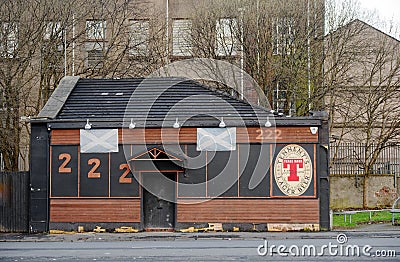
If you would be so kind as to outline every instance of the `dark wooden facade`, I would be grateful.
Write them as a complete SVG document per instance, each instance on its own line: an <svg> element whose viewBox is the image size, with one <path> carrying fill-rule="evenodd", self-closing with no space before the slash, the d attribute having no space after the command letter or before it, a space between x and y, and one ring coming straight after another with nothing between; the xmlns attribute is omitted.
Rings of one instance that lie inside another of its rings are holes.
<svg viewBox="0 0 400 262"><path fill-rule="evenodd" d="M326 120L322 117L317 116L303 119L289 118L277 119L275 128L260 126L236 126L236 149L231 151L211 152L200 152L196 150L197 135L197 126L137 128L133 129L118 127L118 139L119 149L117 153L80 153L80 130L85 122L67 121L51 121L47 119L38 119L32 122L32 149L44 155L32 154L33 187L38 186L41 190L33 191L31 217L30 221L33 233L53 229L76 229L77 225L84 225L89 228L99 224L109 228L124 225L132 225L141 229L177 229L189 226L218 222L231 226L237 225L243 228L251 228L254 223L261 224L277 223L320 224L322 228L329 228L329 201L327 161L327 131ZM298 145L309 155L311 172L310 185L299 195L287 195L280 189L274 176L274 167L278 153L287 145ZM260 179L254 187L248 188L253 174L259 174ZM173 201L164 200L152 192L167 194ZM146 188L146 180L153 181L153 189ZM318 132L314 134L309 130L311 126L318 127ZM103 124L102 128L117 127L111 123ZM173 182L168 184L163 182L164 177Z"/></svg>
<svg viewBox="0 0 400 262"><path fill-rule="evenodd" d="M29 185L29 172L0 172L0 232L19 232L23 233L28 232L29 221L28 220L28 205L30 188Z"/></svg>

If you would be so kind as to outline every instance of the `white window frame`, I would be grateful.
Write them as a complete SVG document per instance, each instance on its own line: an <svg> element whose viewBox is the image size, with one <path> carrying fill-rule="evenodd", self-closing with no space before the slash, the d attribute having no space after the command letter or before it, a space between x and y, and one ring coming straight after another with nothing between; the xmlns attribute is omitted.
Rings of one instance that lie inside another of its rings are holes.
<svg viewBox="0 0 400 262"><path fill-rule="evenodd" d="M273 55L280 55L285 54L289 55L295 51L294 44L295 33L296 33L294 25L295 21L293 17L279 17L274 20L272 36L273 40Z"/></svg>
<svg viewBox="0 0 400 262"><path fill-rule="evenodd" d="M11 58L15 57L15 54L18 47L18 24L13 22L2 22L1 24L0 39L0 56L3 57L7 58Z"/></svg>
<svg viewBox="0 0 400 262"><path fill-rule="evenodd" d="M60 21L49 21L46 25L44 36L44 40L49 40L54 37L60 39L62 36L63 31L62 30Z"/></svg>
<svg viewBox="0 0 400 262"><path fill-rule="evenodd" d="M172 55L175 56L191 56L192 54L191 32L192 28L192 20L188 19L174 19L172 25Z"/></svg>
<svg viewBox="0 0 400 262"><path fill-rule="evenodd" d="M217 56L234 56L238 55L240 50L239 45L239 40L235 34L235 30L237 33L239 29L238 24L238 20L235 18L221 18L216 21L216 49L215 51Z"/></svg>
<svg viewBox="0 0 400 262"><path fill-rule="evenodd" d="M285 105L286 104L288 100L287 95L288 97L288 93L286 89L280 89L280 85L278 81L276 84L276 88L274 91L274 101L275 111L277 111L279 113L284 113ZM292 95L292 99L290 100L289 109L289 114L290 116L295 115L296 111L295 104L295 97L296 96Z"/></svg>
<svg viewBox="0 0 400 262"><path fill-rule="evenodd" d="M97 40L104 41L106 37L106 21L104 20L86 20L86 35L88 40Z"/></svg>
<svg viewBox="0 0 400 262"><path fill-rule="evenodd" d="M129 55L132 56L144 56L148 55L149 51L149 47L150 27L150 21L148 20L130 20L130 25L129 29L130 29L129 35L130 33L129 46Z"/></svg>

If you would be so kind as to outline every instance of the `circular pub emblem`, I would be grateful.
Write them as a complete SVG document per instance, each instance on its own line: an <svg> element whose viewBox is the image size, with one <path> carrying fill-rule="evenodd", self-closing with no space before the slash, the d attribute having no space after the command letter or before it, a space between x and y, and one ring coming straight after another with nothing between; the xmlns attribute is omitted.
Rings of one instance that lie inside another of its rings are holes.
<svg viewBox="0 0 400 262"><path fill-rule="evenodd" d="M274 168L274 177L275 181L279 188L285 195L290 196L299 196L305 193L305 192L310 186L313 174L312 164L310 156L304 148L298 145L291 144L284 147L279 153L276 158Z"/></svg>

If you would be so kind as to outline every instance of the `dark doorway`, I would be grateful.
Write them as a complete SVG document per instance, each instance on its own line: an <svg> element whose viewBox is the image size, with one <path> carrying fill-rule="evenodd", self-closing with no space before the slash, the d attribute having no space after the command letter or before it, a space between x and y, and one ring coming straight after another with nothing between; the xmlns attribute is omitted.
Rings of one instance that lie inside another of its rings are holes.
<svg viewBox="0 0 400 262"><path fill-rule="evenodd" d="M142 172L143 188L143 204L144 226L145 230L173 230L175 225L175 217L176 181L177 172L163 172Z"/></svg>

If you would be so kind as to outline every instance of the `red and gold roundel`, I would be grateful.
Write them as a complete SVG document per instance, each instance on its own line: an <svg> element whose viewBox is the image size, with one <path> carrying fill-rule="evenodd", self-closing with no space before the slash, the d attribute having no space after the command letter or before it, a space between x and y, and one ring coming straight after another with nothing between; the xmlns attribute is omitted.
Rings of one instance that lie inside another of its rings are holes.
<svg viewBox="0 0 400 262"><path fill-rule="evenodd" d="M285 195L290 196L299 196L305 193L309 187L311 183L313 174L312 163L311 159L309 155L305 149L298 145L293 144L285 146L283 149L282 148L276 158L274 168L274 175L275 181L279 188Z"/></svg>

